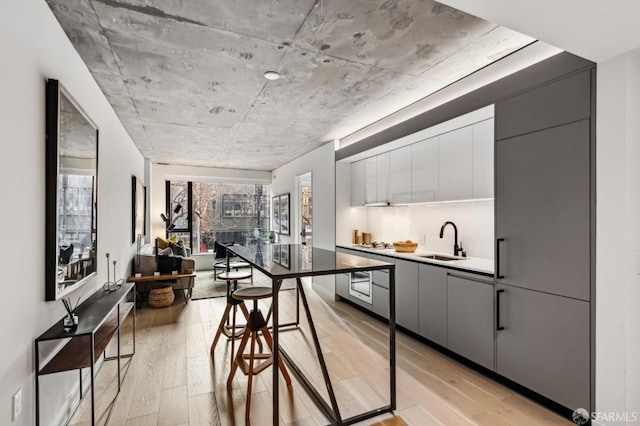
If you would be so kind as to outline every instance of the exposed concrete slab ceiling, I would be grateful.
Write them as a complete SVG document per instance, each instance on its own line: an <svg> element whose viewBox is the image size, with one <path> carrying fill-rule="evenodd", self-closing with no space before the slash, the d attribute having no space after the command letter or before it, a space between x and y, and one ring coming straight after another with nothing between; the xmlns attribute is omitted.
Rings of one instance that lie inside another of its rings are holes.
<svg viewBox="0 0 640 426"><path fill-rule="evenodd" d="M192 0L185 2L167 0L47 0L51 8L144 156L158 163L264 170L272 170L332 140L345 136L408 105L535 41L531 38L429 0L396 0L380 1L358 0ZM262 77L266 70L277 70L283 78L271 82Z"/></svg>

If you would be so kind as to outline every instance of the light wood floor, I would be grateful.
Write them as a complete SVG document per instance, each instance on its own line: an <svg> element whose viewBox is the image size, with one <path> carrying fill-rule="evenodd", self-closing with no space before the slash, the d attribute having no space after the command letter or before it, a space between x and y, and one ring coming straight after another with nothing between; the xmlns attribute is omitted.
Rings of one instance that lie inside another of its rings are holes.
<svg viewBox="0 0 640 426"><path fill-rule="evenodd" d="M225 386L230 360L230 344L222 338L217 345L214 363L210 358L209 349L225 304L225 298L198 300L185 305L180 295L172 306L160 309L144 308L138 311L136 355L121 368L129 368L109 421L109 425L243 425L247 378L239 371L230 390ZM541 406L403 334L397 333L397 411L365 422L374 425L569 425L573 424ZM308 289L307 294L342 414L344 418L388 403L388 341L386 325L343 303L326 300ZM329 423L292 374L293 385L290 391L280 379L280 416L282 425L321 425ZM316 384L318 390L326 394L317 360L312 351L311 336L302 312L300 328L280 333L281 343ZM270 367L254 379L251 415L253 425L271 425L271 389L272 371ZM106 362L97 379L98 424L104 424L108 405L115 395L115 361ZM294 318L295 291L282 291L281 296L281 322ZM85 398L70 424L90 425L89 398ZM126 351L132 346L128 332L123 339Z"/></svg>

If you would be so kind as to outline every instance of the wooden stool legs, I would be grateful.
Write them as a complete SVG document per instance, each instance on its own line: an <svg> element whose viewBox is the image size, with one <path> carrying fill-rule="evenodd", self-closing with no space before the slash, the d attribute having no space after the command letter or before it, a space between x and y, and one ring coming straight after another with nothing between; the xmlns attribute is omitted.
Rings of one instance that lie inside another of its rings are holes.
<svg viewBox="0 0 640 426"><path fill-rule="evenodd" d="M227 380L227 387L231 387L236 372L239 367L244 374L248 376L247 397L246 403L245 418L246 423L250 424L250 409L252 389L253 376L261 372L273 363L272 355L274 350L272 337L262 314L257 307L257 300L254 300L254 309L250 312L246 327ZM260 331L271 352L269 353L256 353L255 343L259 338ZM278 357L278 366L289 388L291 385L291 379L283 362L282 357ZM250 353L244 354L245 349L250 339ZM263 361L256 364L257 359Z"/></svg>
<svg viewBox="0 0 640 426"><path fill-rule="evenodd" d="M227 303L224 313L218 326L216 334L212 343L210 351L213 360L215 348L220 337L223 333L230 340L232 345L231 349L231 353L232 365L233 363L233 358L235 342L235 339L241 336L245 327L244 325L237 325L236 318L237 306L239 306L246 320L249 318L249 313L245 305L242 301L235 301L240 303L235 304ZM226 325L226 323L232 308L233 308L231 325Z"/></svg>

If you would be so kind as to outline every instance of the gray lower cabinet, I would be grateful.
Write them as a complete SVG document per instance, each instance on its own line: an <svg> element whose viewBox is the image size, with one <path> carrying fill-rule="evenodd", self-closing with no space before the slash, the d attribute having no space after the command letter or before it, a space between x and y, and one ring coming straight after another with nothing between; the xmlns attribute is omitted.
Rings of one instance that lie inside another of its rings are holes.
<svg viewBox="0 0 640 426"><path fill-rule="evenodd" d="M335 280L335 288L336 294L340 296L349 299L349 278L347 274L337 274Z"/></svg>
<svg viewBox="0 0 640 426"><path fill-rule="evenodd" d="M389 303L389 289L380 286L374 283L372 286L372 311L386 319L389 319L390 308Z"/></svg>
<svg viewBox="0 0 640 426"><path fill-rule="evenodd" d="M492 283L463 277L449 273L447 277L447 330L448 348L454 352L489 369L494 370L494 288Z"/></svg>
<svg viewBox="0 0 640 426"><path fill-rule="evenodd" d="M419 321L419 264L412 262L401 260L396 260L395 300L396 304L396 324L416 333L420 332Z"/></svg>
<svg viewBox="0 0 640 426"><path fill-rule="evenodd" d="M497 327L505 327L497 332L496 357L496 365L498 373L532 390L569 408L581 407L590 411L590 355L589 302L510 286L498 285L496 297L498 316Z"/></svg>
<svg viewBox="0 0 640 426"><path fill-rule="evenodd" d="M419 264L419 334L424 337L442 346L447 346L447 269L439 267L423 264Z"/></svg>

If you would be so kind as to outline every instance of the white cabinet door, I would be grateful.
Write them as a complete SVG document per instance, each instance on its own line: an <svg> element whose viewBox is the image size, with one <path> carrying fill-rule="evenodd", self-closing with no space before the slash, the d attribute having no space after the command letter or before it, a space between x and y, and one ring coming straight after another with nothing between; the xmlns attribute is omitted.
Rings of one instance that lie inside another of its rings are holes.
<svg viewBox="0 0 640 426"><path fill-rule="evenodd" d="M411 190L413 203L438 201L438 138L434 137L411 145Z"/></svg>
<svg viewBox="0 0 640 426"><path fill-rule="evenodd" d="M363 206L365 203L365 160L361 160L351 164L351 206Z"/></svg>
<svg viewBox="0 0 640 426"><path fill-rule="evenodd" d="M472 126L467 126L438 136L438 197L440 201L457 200L466 200L473 198L472 189L472 169L473 165L472 156Z"/></svg>
<svg viewBox="0 0 640 426"><path fill-rule="evenodd" d="M473 185L473 199L493 198L494 190L494 118L473 124L473 177L472 181Z"/></svg>
<svg viewBox="0 0 640 426"><path fill-rule="evenodd" d="M365 203L373 203L377 202L377 159L376 156L365 159Z"/></svg>
<svg viewBox="0 0 640 426"><path fill-rule="evenodd" d="M377 169L376 184L377 202L383 202L387 203L390 201L389 188L389 160L390 156L388 151L387 153L380 154L376 156L376 171Z"/></svg>
<svg viewBox="0 0 640 426"><path fill-rule="evenodd" d="M411 202L411 177L412 173L411 169L412 165L411 162L412 146L408 146L394 150L390 152L390 178L389 182L390 192L390 202L396 204L403 204Z"/></svg>

